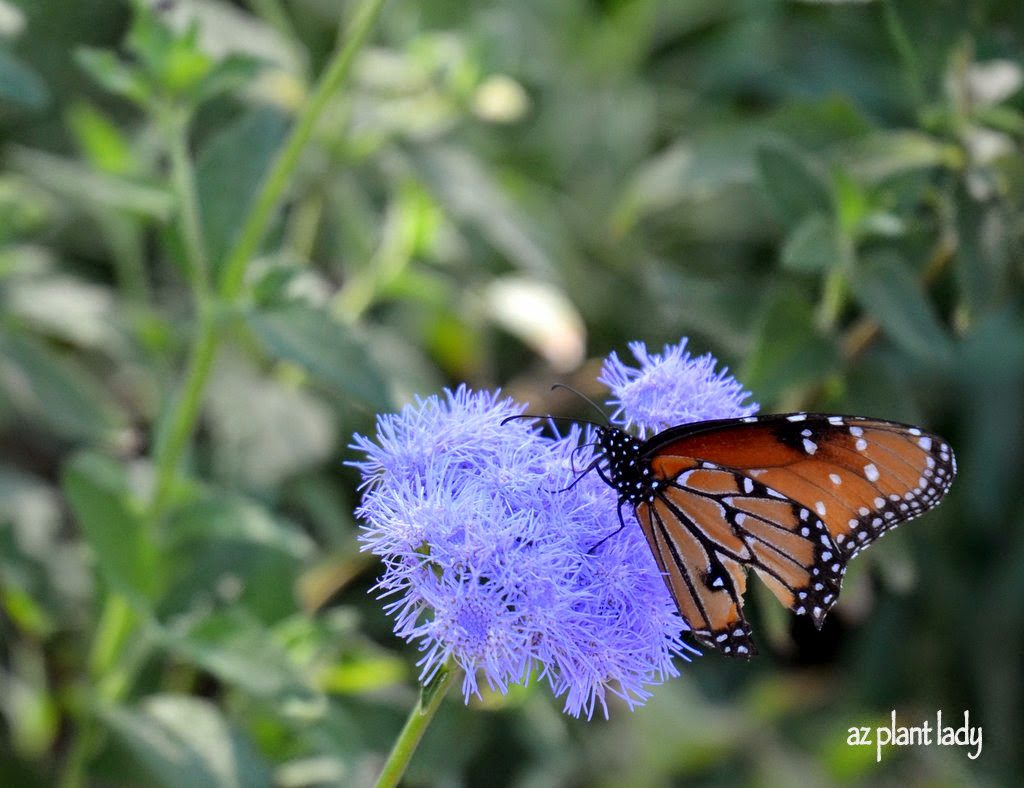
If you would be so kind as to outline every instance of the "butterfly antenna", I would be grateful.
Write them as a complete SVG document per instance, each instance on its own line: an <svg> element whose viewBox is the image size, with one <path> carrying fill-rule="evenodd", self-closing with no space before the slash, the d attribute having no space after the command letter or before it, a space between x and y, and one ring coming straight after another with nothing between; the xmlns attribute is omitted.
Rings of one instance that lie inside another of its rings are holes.
<svg viewBox="0 0 1024 788"><path fill-rule="evenodd" d="M563 421L569 423L582 423L591 425L597 427L603 426L590 420L566 417L562 417L545 414L519 414L504 418L499 424L503 426L511 421L519 419L530 419L549 420L558 422Z"/></svg>
<svg viewBox="0 0 1024 788"><path fill-rule="evenodd" d="M552 386L552 390L562 388L574 394L592 406L602 417L607 425L610 426L611 422L604 410L592 399L576 389L566 384L557 383Z"/></svg>

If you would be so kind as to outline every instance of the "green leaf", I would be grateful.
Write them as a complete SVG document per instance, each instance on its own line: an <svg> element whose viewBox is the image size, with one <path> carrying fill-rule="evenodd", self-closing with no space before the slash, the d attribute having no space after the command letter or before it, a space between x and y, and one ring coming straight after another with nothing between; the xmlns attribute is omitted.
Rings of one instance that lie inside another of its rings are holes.
<svg viewBox="0 0 1024 788"><path fill-rule="evenodd" d="M556 268L554 260L534 235L534 229L504 192L501 186L480 160L465 149L434 145L420 149L414 161L428 187L440 203L458 219L473 227L497 250L522 271L548 279Z"/></svg>
<svg viewBox="0 0 1024 788"><path fill-rule="evenodd" d="M209 417L214 462L219 478L230 481L247 489L272 489L282 482L326 461L334 451L337 434L333 410L322 398L296 382L267 376L233 355L223 353L208 387L204 408Z"/></svg>
<svg viewBox="0 0 1024 788"><path fill-rule="evenodd" d="M855 296L865 311L877 320L888 337L906 352L923 360L945 364L951 361L952 343L917 279L895 255L885 254L864 263L856 273L853 280Z"/></svg>
<svg viewBox="0 0 1024 788"><path fill-rule="evenodd" d="M270 108L263 107L246 114L215 136L200 153L197 164L196 178L205 242L216 275L219 266L235 241L266 173L288 129L287 118Z"/></svg>
<svg viewBox="0 0 1024 788"><path fill-rule="evenodd" d="M28 336L0 331L0 386L24 415L66 438L115 445L122 439L128 418L90 371L69 357L60 356L43 343Z"/></svg>
<svg viewBox="0 0 1024 788"><path fill-rule="evenodd" d="M208 671L223 681L251 695L289 706L291 711L317 715L321 710L325 699L306 677L301 668L261 621L237 607L211 614L182 628L166 629L161 636L166 646L180 656Z"/></svg>
<svg viewBox="0 0 1024 788"><path fill-rule="evenodd" d="M834 341L819 334L815 325L813 308L809 302L797 292L781 290L771 295L759 322L756 342L748 357L740 378L745 381L762 405L776 400L785 394L819 382L834 372L839 362L839 353Z"/></svg>
<svg viewBox="0 0 1024 788"><path fill-rule="evenodd" d="M371 349L353 327L339 324L327 312L300 304L293 304L286 307L263 311L250 311L247 316L247 323L268 353L276 358L297 364L325 383L375 410L385 410L391 405L388 386L373 360Z"/></svg>
<svg viewBox="0 0 1024 788"><path fill-rule="evenodd" d="M37 256L42 247L35 248L27 255L24 250L11 245L13 241L24 238L37 231L53 218L56 211L56 203L51 196L28 179L17 175L7 174L0 177L0 229L0 278L4 277L12 270L18 267L19 261L29 257Z"/></svg>
<svg viewBox="0 0 1024 788"><path fill-rule="evenodd" d="M313 543L298 527L242 496L211 493L173 513L168 527L169 542L165 550L172 573L168 591L161 598L160 613L163 618L207 605L213 593L266 622L273 622L292 614L299 608L295 587L303 562L313 551Z"/></svg>
<svg viewBox="0 0 1024 788"><path fill-rule="evenodd" d="M90 164L100 171L118 175L129 175L138 169L135 157L129 141L114 122L93 105L84 101L77 101L67 112L67 124L84 156Z"/></svg>
<svg viewBox="0 0 1024 788"><path fill-rule="evenodd" d="M126 46L142 64L149 80L163 96L178 99L186 97L194 101L196 88L210 72L214 64L213 58L199 47L198 25L194 19L182 32L172 29L162 16L146 3L136 3L133 23L126 41Z"/></svg>
<svg viewBox="0 0 1024 788"><path fill-rule="evenodd" d="M42 110L49 104L51 97L45 82L29 67L4 48L0 46L0 102L4 102L30 110Z"/></svg>
<svg viewBox="0 0 1024 788"><path fill-rule="evenodd" d="M792 226L811 214L829 212L832 205L832 195L828 181L818 171L814 162L796 148L779 142L759 147L756 155L759 172L773 209L781 221L788 226Z"/></svg>
<svg viewBox="0 0 1024 788"><path fill-rule="evenodd" d="M176 41L175 34L149 3L136 0L133 4L133 18L125 40L125 47L136 59L140 61L149 73L155 75L161 72L163 65Z"/></svg>
<svg viewBox="0 0 1024 788"><path fill-rule="evenodd" d="M261 66L261 62L255 58L244 55L231 55L216 63L194 88L194 97L197 102L202 102L222 94L232 92L249 83L258 72Z"/></svg>
<svg viewBox="0 0 1024 788"><path fill-rule="evenodd" d="M110 459L91 453L85 453L77 456L65 466L62 475L62 485L78 524L94 555L101 574L110 586L138 601L151 596L158 584L156 575L158 551L144 522L140 507L131 499L122 467Z"/></svg>
<svg viewBox="0 0 1024 788"><path fill-rule="evenodd" d="M958 349L958 358L952 377L957 381L960 401L964 403L962 432L965 455L962 473L962 496L970 505L973 521L993 534L999 534L1004 522L1019 521L1021 437L1024 432L1024 321L1017 305L1008 305L1001 310L989 313L973 326ZM1024 563L1012 570L1016 578L1024 578ZM1024 598L1016 594L1002 598L1018 600ZM1016 555L1024 555L1018 546ZM992 615L1001 615L997 608Z"/></svg>
<svg viewBox="0 0 1024 788"><path fill-rule="evenodd" d="M5 738L16 757L34 760L44 758L51 749L58 734L60 719L57 700L49 686L46 659L40 644L31 640L21 641L14 637L11 642L7 657L0 667L0 716L5 728Z"/></svg>
<svg viewBox="0 0 1024 788"><path fill-rule="evenodd" d="M816 212L801 220L786 238L780 257L783 268L796 272L813 273L829 270L840 263L842 255L834 219Z"/></svg>
<svg viewBox="0 0 1024 788"><path fill-rule="evenodd" d="M139 69L120 60L113 51L82 47L75 51L75 58L80 67L98 84L109 92L122 97L142 107L148 106L152 98L152 90L145 77Z"/></svg>
<svg viewBox="0 0 1024 788"><path fill-rule="evenodd" d="M971 197L967 189L962 187L957 191L955 226L957 244L955 274L961 299L971 315L980 317L1000 304L1012 287L1016 245L1012 238L1012 225L1001 200L979 201Z"/></svg>
<svg viewBox="0 0 1024 788"><path fill-rule="evenodd" d="M8 152L7 161L59 196L82 208L105 207L166 222L173 214L175 203L168 189L124 177L98 172L73 160L32 149L17 147Z"/></svg>
<svg viewBox="0 0 1024 788"><path fill-rule="evenodd" d="M833 182L836 200L836 214L841 232L847 237L855 238L867 216L871 207L868 192L847 171L837 167L833 174Z"/></svg>
<svg viewBox="0 0 1024 788"><path fill-rule="evenodd" d="M112 319L116 302L112 289L77 277L62 275L42 275L16 278L8 283L4 306L10 315L16 315L23 324L39 334L54 338L73 347L88 348L105 351L115 357L124 347L124 336L116 318Z"/></svg>
<svg viewBox="0 0 1024 788"><path fill-rule="evenodd" d="M940 166L955 168L963 164L963 155L955 145L917 131L904 130L900 131L878 131L839 146L836 152L847 170L865 182L875 183L906 172Z"/></svg>
<svg viewBox="0 0 1024 788"><path fill-rule="evenodd" d="M216 706L205 700L179 695L163 694L148 697L137 710L118 707L102 711L101 716L121 741L125 744L156 783L171 788L187 785L193 788L229 788L269 786L273 784L271 771L254 746L245 736L230 725Z"/></svg>

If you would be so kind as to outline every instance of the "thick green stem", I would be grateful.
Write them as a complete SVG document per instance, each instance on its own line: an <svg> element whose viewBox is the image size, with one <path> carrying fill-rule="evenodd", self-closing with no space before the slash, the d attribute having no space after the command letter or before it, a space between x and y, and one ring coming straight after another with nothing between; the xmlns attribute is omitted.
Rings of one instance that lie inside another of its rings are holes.
<svg viewBox="0 0 1024 788"><path fill-rule="evenodd" d="M201 308L209 293L209 264L202 229L193 163L188 148L189 114L181 110L173 112L166 122L172 169L172 179L177 199L181 232L189 269L189 279Z"/></svg>
<svg viewBox="0 0 1024 788"><path fill-rule="evenodd" d="M150 521L154 527L166 504L176 476L181 457L190 439L199 414L202 398L219 340L215 312L210 295L209 264L203 237L194 169L187 142L188 118L187 113L175 113L168 119L167 128L172 167L172 177L178 202L180 227L189 267L189 274L198 313L198 326L191 348L184 382L166 422L157 437L155 448L156 475L148 513Z"/></svg>
<svg viewBox="0 0 1024 788"><path fill-rule="evenodd" d="M883 0L882 7L885 29L898 56L903 63L908 83L916 109L920 110L925 101L925 91L918 60L913 44L892 0Z"/></svg>
<svg viewBox="0 0 1024 788"><path fill-rule="evenodd" d="M178 199L180 227L199 319L182 387L157 437L154 455L156 478L146 514L147 525L155 529L168 504L177 478L179 463L193 433L220 339L218 312L211 290L209 261L206 253L195 184L194 169L187 145L187 115L173 113L162 119L167 129L173 183ZM222 293L228 304L240 293L246 267L262 241L273 212L277 208L315 124L329 100L350 72L352 63L383 6L384 0L366 0L359 10L343 45L334 55L311 98L298 119L244 225L241 237L226 262ZM101 620L105 622L94 645L92 658L95 664L108 664L117 659L135 624L122 598L109 596ZM76 788L84 783L86 767L102 736L95 719L86 711L74 738L59 782L68 788ZM131 678L142 658L135 658L118 681L104 686L104 701L113 702L130 690ZM416 740L440 701L439 697L431 705Z"/></svg>
<svg viewBox="0 0 1024 788"><path fill-rule="evenodd" d="M396 741L376 783L376 788L392 788L398 785L427 727L431 721L453 680L456 671L450 663L442 668L429 684L421 689L420 696Z"/></svg>
<svg viewBox="0 0 1024 788"><path fill-rule="evenodd" d="M206 306L200 314L197 332L192 344L184 383L158 440L155 451L156 476L148 514L154 522L163 513L171 494L181 458L188 444L198 418L205 388L219 344L218 321L212 309Z"/></svg>
<svg viewBox="0 0 1024 788"><path fill-rule="evenodd" d="M246 266L259 249L274 213L279 206L305 146L312 134L315 124L329 101L348 77L353 63L383 7L385 0L364 0L357 12L342 43L325 70L320 80L295 123L284 146L278 155L244 224L238 240L225 261L220 291L228 299L236 298L242 288Z"/></svg>

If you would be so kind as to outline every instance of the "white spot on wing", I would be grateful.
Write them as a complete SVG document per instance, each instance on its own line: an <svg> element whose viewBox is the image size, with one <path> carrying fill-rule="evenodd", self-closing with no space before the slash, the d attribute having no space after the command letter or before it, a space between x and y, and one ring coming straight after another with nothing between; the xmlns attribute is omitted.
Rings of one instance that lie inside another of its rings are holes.
<svg viewBox="0 0 1024 788"><path fill-rule="evenodd" d="M812 455L817 451L817 445L812 441L804 437L803 442L803 447L806 453Z"/></svg>
<svg viewBox="0 0 1024 788"><path fill-rule="evenodd" d="M879 473L877 468L872 462L864 466L864 470L866 478L873 483L879 479Z"/></svg>
<svg viewBox="0 0 1024 788"><path fill-rule="evenodd" d="M802 421L806 419L806 413L796 413L786 417L788 421L793 422L797 422Z"/></svg>
<svg viewBox="0 0 1024 788"><path fill-rule="evenodd" d="M834 473L829 473L829 477L833 484L837 485L837 486L841 484L842 480L838 474Z"/></svg>
<svg viewBox="0 0 1024 788"><path fill-rule="evenodd" d="M815 509L819 516L825 516L826 512L826 508L824 503L822 501L818 501L815 505Z"/></svg>

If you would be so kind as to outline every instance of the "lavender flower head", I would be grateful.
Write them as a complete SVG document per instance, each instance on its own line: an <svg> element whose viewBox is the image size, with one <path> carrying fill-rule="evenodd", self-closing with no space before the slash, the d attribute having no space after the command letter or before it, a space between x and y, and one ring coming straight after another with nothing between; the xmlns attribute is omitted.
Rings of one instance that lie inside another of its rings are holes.
<svg viewBox="0 0 1024 788"><path fill-rule="evenodd" d="M679 673L672 661L693 651L680 639L687 627L678 614L639 527L628 527L603 543L619 526L616 493L593 473L577 478L592 460L589 432L573 426L564 436L547 436L530 420L501 421L525 409L495 392L479 392L463 387L413 402L399 413L379 416L374 438L356 435L352 446L365 456L353 464L362 473L362 547L381 557L385 568L376 586L399 636L419 645L422 682L426 682L449 660L463 668L463 697L479 694L481 681L500 692L534 677L546 681L569 714L591 716L598 706L607 717L609 696L619 696L632 708L649 698L649 687ZM673 381L665 396L701 390L699 381ZM673 363L677 374L694 374L666 351L667 361L644 355L646 364ZM613 356L605 367L616 363L620 378L625 370ZM649 416L625 411L636 422Z"/></svg>
<svg viewBox="0 0 1024 788"><path fill-rule="evenodd" d="M598 380L609 386L613 395L608 404L615 406L611 419L628 429L634 427L641 437L647 437L675 425L708 420L741 417L755 414L760 407L755 403L748 403L750 395L728 372L727 368L716 371L717 362L710 353L695 357L686 351L687 339L683 338L678 344L665 346L661 354L651 354L643 342L630 342L628 346L640 368L626 366L613 351L606 359Z"/></svg>

